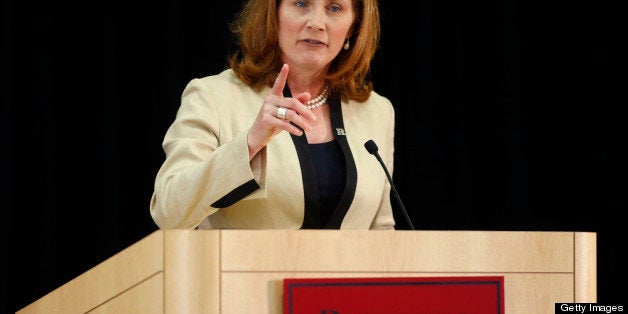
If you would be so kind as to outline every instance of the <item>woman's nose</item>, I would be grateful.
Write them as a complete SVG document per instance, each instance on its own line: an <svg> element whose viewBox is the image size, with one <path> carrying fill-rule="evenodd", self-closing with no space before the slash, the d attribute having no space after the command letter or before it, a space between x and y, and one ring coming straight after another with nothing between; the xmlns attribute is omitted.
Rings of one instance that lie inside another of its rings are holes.
<svg viewBox="0 0 628 314"><path fill-rule="evenodd" d="M307 27L316 30L320 30L324 29L325 25L325 9L316 8L312 10L311 10L308 17Z"/></svg>

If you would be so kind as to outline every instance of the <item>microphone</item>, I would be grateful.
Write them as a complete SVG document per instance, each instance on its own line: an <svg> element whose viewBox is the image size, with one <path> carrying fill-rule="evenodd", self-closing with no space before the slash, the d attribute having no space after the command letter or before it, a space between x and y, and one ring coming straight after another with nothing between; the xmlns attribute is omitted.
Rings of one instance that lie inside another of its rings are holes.
<svg viewBox="0 0 628 314"><path fill-rule="evenodd" d="M378 147L373 140L369 140L363 145L369 153L375 156L381 165L387 177L392 189L393 193L395 196L403 214L406 221L411 230L415 230L415 229L397 191L394 185L391 177L387 169L378 152Z"/></svg>

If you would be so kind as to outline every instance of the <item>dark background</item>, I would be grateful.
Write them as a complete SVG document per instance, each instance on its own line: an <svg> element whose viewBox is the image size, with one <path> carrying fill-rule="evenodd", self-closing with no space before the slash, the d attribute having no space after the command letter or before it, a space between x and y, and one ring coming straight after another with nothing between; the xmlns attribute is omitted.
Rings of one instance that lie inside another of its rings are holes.
<svg viewBox="0 0 628 314"><path fill-rule="evenodd" d="M386 1L382 1L383 43L373 63L372 77L377 91L391 99L397 111L395 182L417 230L545 230L597 232L598 240L598 302L605 303L625 302L625 224L623 216L628 208L625 117L618 109L626 104L624 84L620 94L619 46L625 39L617 8L605 1L554 1L506 0L489 2L454 0ZM227 54L235 47L227 25L242 1L129 1L107 0L38 2L18 0L1 2L1 116L0 311L13 313L156 230L148 212L155 174L164 158L160 143L178 108L181 92L189 79L217 73L225 67ZM408 228L400 213L396 212L399 229Z"/></svg>

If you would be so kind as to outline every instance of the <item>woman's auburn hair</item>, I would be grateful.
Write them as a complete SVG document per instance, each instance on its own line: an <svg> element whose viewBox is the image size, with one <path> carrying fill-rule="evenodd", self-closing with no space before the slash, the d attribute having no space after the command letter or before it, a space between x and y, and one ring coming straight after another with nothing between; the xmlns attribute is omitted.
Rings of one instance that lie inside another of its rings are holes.
<svg viewBox="0 0 628 314"><path fill-rule="evenodd" d="M290 0L249 0L243 7L231 25L231 29L238 41L239 48L229 59L230 66L238 77L247 84L258 90L266 86L272 86L282 66L281 55L278 42L278 31L277 10L281 1L292 1ZM325 78L333 94L360 102L366 101L373 89L372 82L367 81L371 62L379 45L380 33L380 18L377 0L352 0L355 16L350 38L351 48L347 50L342 49L338 55L332 62Z"/></svg>

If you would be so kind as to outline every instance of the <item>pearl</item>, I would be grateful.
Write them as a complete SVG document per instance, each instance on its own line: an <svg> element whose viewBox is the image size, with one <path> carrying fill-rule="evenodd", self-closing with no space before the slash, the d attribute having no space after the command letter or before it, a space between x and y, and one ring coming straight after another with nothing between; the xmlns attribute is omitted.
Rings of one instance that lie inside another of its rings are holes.
<svg viewBox="0 0 628 314"><path fill-rule="evenodd" d="M327 102L327 100L329 89L328 85L327 84L321 94L314 98L309 100L306 104L305 104L308 109L313 109L321 106Z"/></svg>

